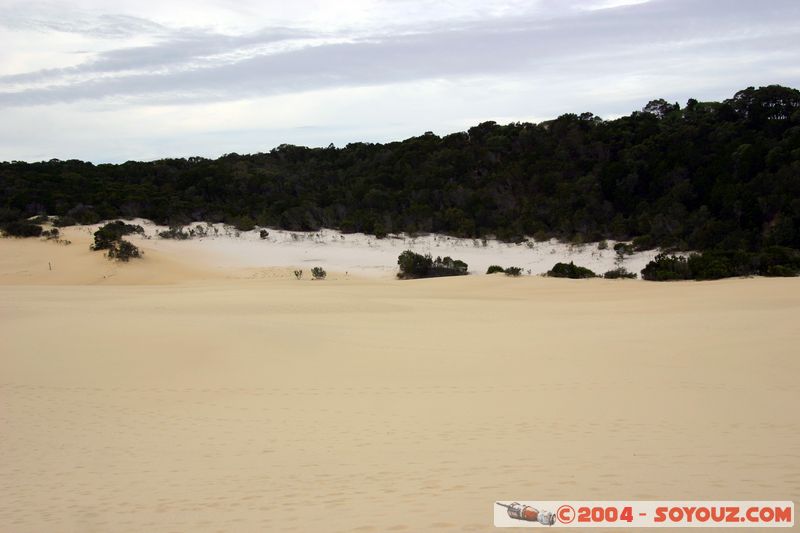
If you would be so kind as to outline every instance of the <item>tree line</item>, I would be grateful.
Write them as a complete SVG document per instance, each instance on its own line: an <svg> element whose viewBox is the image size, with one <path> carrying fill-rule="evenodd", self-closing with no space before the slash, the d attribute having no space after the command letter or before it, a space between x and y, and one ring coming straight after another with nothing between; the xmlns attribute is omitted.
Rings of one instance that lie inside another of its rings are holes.
<svg viewBox="0 0 800 533"><path fill-rule="evenodd" d="M589 113L567 114L543 123L483 123L464 131L440 137L431 133L387 144L353 143L343 147L311 148L287 145L252 155L227 154L217 159L193 158L97 165L79 160L0 163L0 223L7 225L38 214L58 215L61 225L140 216L165 225L182 225L194 221L227 222L244 231L257 226L310 231L325 227L372 234L436 232L462 237L494 237L511 242L530 236L576 242L633 239L637 248L758 252L768 246L800 249L800 90L775 85L744 89L722 102L689 101L683 106L660 99L651 101L641 110L611 121Z"/></svg>

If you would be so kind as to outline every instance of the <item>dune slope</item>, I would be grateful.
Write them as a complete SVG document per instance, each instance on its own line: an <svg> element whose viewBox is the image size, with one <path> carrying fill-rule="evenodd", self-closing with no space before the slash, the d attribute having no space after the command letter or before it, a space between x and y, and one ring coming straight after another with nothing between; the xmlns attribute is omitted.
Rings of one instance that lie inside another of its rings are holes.
<svg viewBox="0 0 800 533"><path fill-rule="evenodd" d="M124 270L126 285L25 284L21 278L0 287L0 531L484 531L490 528L495 499L798 499L800 495L800 427L790 407L798 404L800 282L795 279L754 279L668 284L484 276L404 282L385 279L247 280L198 275L191 284L157 285Z"/></svg>

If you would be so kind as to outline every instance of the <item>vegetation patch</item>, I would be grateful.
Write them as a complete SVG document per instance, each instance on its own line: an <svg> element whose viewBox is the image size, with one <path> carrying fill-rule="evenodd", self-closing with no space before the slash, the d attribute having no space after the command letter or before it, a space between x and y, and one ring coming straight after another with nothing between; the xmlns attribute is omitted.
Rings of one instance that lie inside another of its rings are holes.
<svg viewBox="0 0 800 533"><path fill-rule="evenodd" d="M438 257L434 260L430 254L421 255L409 250L401 253L398 259L399 272L397 276L401 279L408 279L438 277L466 275L468 272L468 265L463 261L446 257Z"/></svg>
<svg viewBox="0 0 800 533"><path fill-rule="evenodd" d="M576 279L593 278L597 275L591 270L587 268L575 265L573 262L567 263L563 263L559 262L550 270L545 274L550 277L554 277Z"/></svg>
<svg viewBox="0 0 800 533"><path fill-rule="evenodd" d="M795 276L800 275L800 251L785 247L771 246L756 252L714 250L692 254L687 257L663 253L656 256L642 271L642 278L651 281L695 280L709 280L756 275L775 277Z"/></svg>

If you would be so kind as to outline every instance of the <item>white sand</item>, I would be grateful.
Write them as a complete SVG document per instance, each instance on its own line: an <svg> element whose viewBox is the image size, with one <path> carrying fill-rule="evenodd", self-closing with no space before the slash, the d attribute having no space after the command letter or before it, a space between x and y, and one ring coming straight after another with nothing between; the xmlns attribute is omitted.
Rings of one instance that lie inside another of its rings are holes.
<svg viewBox="0 0 800 533"><path fill-rule="evenodd" d="M236 279L272 269L222 270L219 263L200 265L195 243L145 242L145 259L125 265L109 263L76 234L73 246L0 238L0 532L175 531L491 531L494 500L619 499L800 499L800 425L794 412L799 403L800 279L740 279L701 283L673 283L482 276L413 281L333 276L328 281L295 281L285 269L274 279ZM268 250L283 248L277 243L251 243Z"/></svg>
<svg viewBox="0 0 800 533"><path fill-rule="evenodd" d="M323 230L316 232L293 232L266 228L270 236L261 240L258 230L239 232L227 225L195 223L185 229L200 228L209 236L185 241L164 240L157 237L158 233L168 228L140 219L129 221L143 226L150 241L144 242L140 238L132 237L132 241L147 248L171 255L198 255L198 262L206 266L228 270L232 268L297 267L309 270L314 266L321 266L330 271L365 276L393 276L397 271L397 257L405 250L463 260L468 264L470 273L483 275L490 265L521 267L525 273L541 274L549 270L556 262L571 262L589 268L599 274L615 268L617 256L613 248L615 241L608 241L606 250L599 249L599 243L589 243L585 245L570 245L552 240L548 242L535 242L532 238L521 244L509 244L495 240L463 239L433 234L417 237L395 235L382 239L360 233L344 234L335 230ZM625 256L623 266L638 274L658 251L647 251ZM82 228L87 235L96 230L99 224Z"/></svg>

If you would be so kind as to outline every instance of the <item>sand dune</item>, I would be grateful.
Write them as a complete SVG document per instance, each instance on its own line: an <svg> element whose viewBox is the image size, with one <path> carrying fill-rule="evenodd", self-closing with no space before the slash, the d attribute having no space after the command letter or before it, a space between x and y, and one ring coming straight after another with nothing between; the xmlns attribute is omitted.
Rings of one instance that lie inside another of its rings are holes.
<svg viewBox="0 0 800 533"><path fill-rule="evenodd" d="M88 251L86 242L71 245L2 240L0 246L0 531L483 531L490 530L495 499L798 499L800 495L800 428L793 411L799 400L800 279L757 279L661 284L632 281L583 281L487 276L401 282L387 278L334 277L324 282L299 281L263 270L224 269L152 247L143 262L117 266ZM42 270L46 258L55 258L55 270Z"/></svg>

